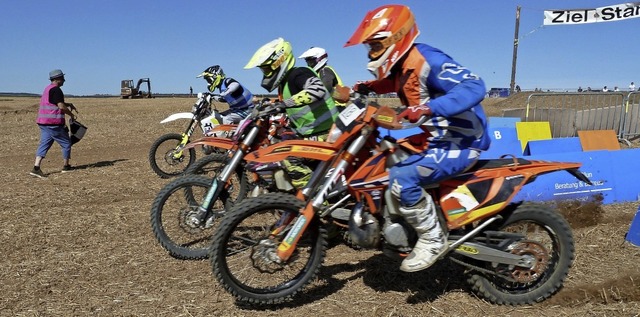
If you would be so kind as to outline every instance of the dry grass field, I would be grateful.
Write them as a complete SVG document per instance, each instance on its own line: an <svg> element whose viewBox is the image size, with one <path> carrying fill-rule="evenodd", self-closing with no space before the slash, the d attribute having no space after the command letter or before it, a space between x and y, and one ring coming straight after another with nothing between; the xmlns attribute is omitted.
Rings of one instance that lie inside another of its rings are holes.
<svg viewBox="0 0 640 317"><path fill-rule="evenodd" d="M445 260L425 271L410 274L399 271L398 263L375 251L356 251L340 244L331 247L318 279L292 303L266 309L240 306L214 281L208 261L185 261L172 258L158 244L152 234L149 218L150 205L156 194L168 181L158 177L151 171L147 158L149 147L156 138L167 132L182 132L187 122L163 125L158 122L171 113L189 111L195 98L166 98L127 100L116 98L68 98L80 111L79 120L89 127L86 137L73 148L72 163L76 168L72 173L61 173L62 161L59 145L55 144L41 166L48 178L39 179L29 175L40 133L35 123L38 98L0 97L0 133L4 150L0 155L0 173L4 189L0 193L0 316L555 316L639 316L640 309L640 249L623 240L638 207L637 203L610 205L564 205L563 211L573 227L577 250L575 262L563 289L548 301L531 306L496 306L476 297L467 286L458 266ZM484 102L489 114L496 115L509 100L493 99Z"/></svg>

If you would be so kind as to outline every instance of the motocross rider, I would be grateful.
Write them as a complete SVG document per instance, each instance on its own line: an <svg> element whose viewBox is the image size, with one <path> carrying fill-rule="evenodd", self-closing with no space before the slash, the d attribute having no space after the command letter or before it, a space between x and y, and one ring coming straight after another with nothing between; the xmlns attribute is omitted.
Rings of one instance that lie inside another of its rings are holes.
<svg viewBox="0 0 640 317"><path fill-rule="evenodd" d="M343 86L343 82L333 67L327 65L328 55L325 49L318 47L312 47L306 51L297 58L305 59L306 65L316 71L330 94L333 94L334 88L337 86ZM346 105L337 101L339 100L334 100L338 107L343 107Z"/></svg>
<svg viewBox="0 0 640 317"><path fill-rule="evenodd" d="M306 138L320 140L325 140L329 130L339 114L333 99L316 72L310 67L294 67L295 61L291 44L282 38L278 38L265 44L257 50L244 68L249 69L257 67L262 71L263 75L261 86L271 93L277 89L280 103L285 110L292 123L297 134ZM292 179L293 185L297 188L303 187L310 178L312 170L304 164L293 162L291 159L283 162Z"/></svg>
<svg viewBox="0 0 640 317"><path fill-rule="evenodd" d="M247 117L253 107L252 101L254 97L249 90L242 85L236 80L230 77L226 77L222 69L219 65L214 65L203 71L197 78L202 77L207 81L209 91L213 93L215 89L219 89L220 95L216 97L216 101L228 103L229 109L220 113L221 120L223 124L237 124L243 119Z"/></svg>
<svg viewBox="0 0 640 317"><path fill-rule="evenodd" d="M353 87L354 91L384 93L396 92L403 104L408 106L399 116L414 123L424 115L430 117L421 127L424 132L411 138L419 140L424 149L421 154L414 154L391 168L389 172L389 183L392 194L400 203L399 211L407 222L415 229L418 239L411 253L403 261L400 267L401 271L412 272L428 268L443 254L447 246L447 237L439 222L433 199L421 186L436 183L464 171L476 162L482 150L487 150L490 144L485 113L480 103L484 98L486 90L483 80L440 50L426 44L414 43L420 32L409 7L402 5L385 5L368 12L350 39L346 42L345 47L362 43L367 47L369 61L367 68L377 79L357 84Z"/></svg>

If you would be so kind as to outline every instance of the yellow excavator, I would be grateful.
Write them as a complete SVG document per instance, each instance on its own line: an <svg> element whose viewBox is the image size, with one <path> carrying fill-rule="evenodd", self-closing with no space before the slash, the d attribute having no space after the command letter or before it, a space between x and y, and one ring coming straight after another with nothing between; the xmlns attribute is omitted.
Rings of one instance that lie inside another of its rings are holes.
<svg viewBox="0 0 640 317"><path fill-rule="evenodd" d="M142 78L138 80L136 87L133 84L133 80L129 79L121 81L121 95L122 99L145 98L152 98L151 87L149 78ZM143 83L147 83L147 91L141 91L140 88Z"/></svg>

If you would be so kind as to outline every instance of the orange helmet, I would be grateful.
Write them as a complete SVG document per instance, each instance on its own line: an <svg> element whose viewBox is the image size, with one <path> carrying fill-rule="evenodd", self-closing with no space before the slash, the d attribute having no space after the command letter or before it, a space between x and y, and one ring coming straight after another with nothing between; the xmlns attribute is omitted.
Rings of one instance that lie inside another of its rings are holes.
<svg viewBox="0 0 640 317"><path fill-rule="evenodd" d="M379 79L386 77L391 69L398 60L410 49L420 32L415 21L414 16L409 7L402 5L384 5L372 11L369 11L354 33L344 46L345 47L363 43L367 46L369 61L367 68Z"/></svg>

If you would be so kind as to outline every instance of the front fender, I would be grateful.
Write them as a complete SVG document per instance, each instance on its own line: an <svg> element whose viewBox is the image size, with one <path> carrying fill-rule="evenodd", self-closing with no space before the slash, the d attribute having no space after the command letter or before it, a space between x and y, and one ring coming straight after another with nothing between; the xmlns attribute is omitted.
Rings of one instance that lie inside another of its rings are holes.
<svg viewBox="0 0 640 317"><path fill-rule="evenodd" d="M303 140L286 140L264 148L249 153L245 158L248 162L267 163L278 162L290 157L295 157L326 161L333 159L340 149L331 144L326 142Z"/></svg>
<svg viewBox="0 0 640 317"><path fill-rule="evenodd" d="M227 150L231 149L234 145L234 143L231 139L227 138L215 137L204 137L199 139L198 139L188 143L184 148L185 149L195 148L195 147L200 145L213 147L220 148Z"/></svg>
<svg viewBox="0 0 640 317"><path fill-rule="evenodd" d="M183 113L175 113L169 116L160 122L161 123L165 123L177 120L178 119L191 119L193 118L193 114L191 113L181 112Z"/></svg>

